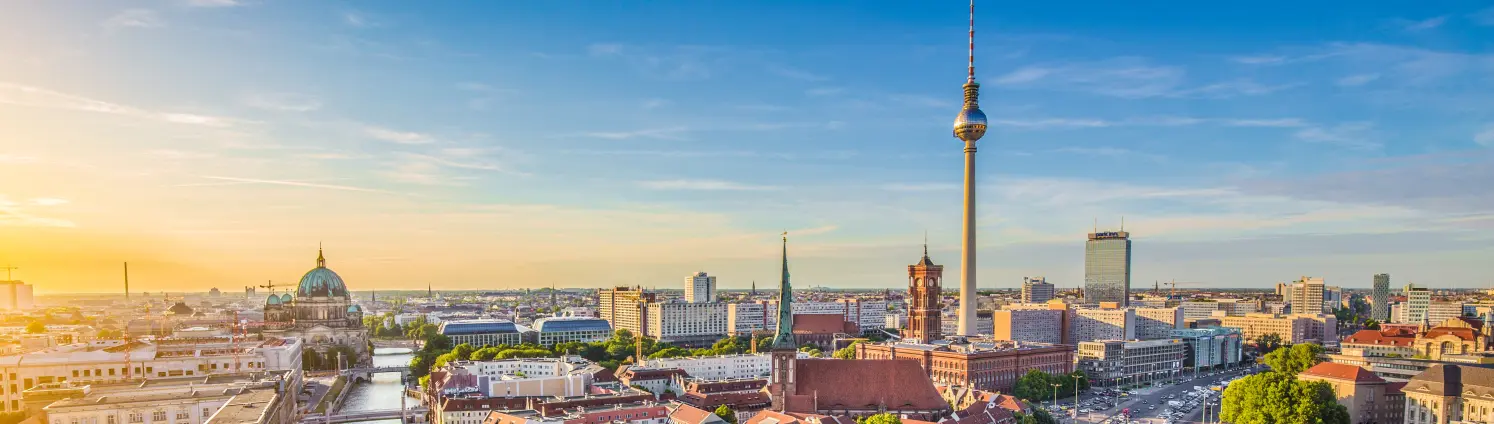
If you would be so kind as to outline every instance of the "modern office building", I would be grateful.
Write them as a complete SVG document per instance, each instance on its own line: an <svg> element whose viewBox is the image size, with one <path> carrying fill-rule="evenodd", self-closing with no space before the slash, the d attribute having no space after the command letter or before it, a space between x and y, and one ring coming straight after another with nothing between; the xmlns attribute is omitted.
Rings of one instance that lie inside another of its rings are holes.
<svg viewBox="0 0 1494 424"><path fill-rule="evenodd" d="M1176 307L1140 307L1135 309L1135 321L1136 327L1134 338L1140 340L1149 340L1171 338L1173 330L1184 328L1184 314L1182 308Z"/></svg>
<svg viewBox="0 0 1494 424"><path fill-rule="evenodd" d="M1243 342L1240 330L1233 328L1213 327L1215 328L1181 329L1172 331L1172 336L1183 341L1186 346L1186 351L1184 368L1195 372L1229 366L1237 364L1241 361L1243 352Z"/></svg>
<svg viewBox="0 0 1494 424"><path fill-rule="evenodd" d="M1043 303L1053 299L1055 296L1055 285L1046 282L1045 277L1024 277L1024 281L1022 285L1021 298L1022 303Z"/></svg>
<svg viewBox="0 0 1494 424"><path fill-rule="evenodd" d="M1323 278L1303 277L1291 285L1291 296L1287 300L1291 306L1292 314L1315 314L1324 313L1324 297L1325 287Z"/></svg>
<svg viewBox="0 0 1494 424"><path fill-rule="evenodd" d="M1084 302L1090 304L1105 302L1116 302L1122 307L1129 306L1132 254L1132 246L1128 232L1118 231L1089 233L1085 251L1085 271Z"/></svg>
<svg viewBox="0 0 1494 424"><path fill-rule="evenodd" d="M1397 323L1418 324L1431 320L1428 314L1431 302L1431 294L1430 290L1424 287L1418 287L1414 284L1407 284L1403 289L1403 294L1408 299L1401 306L1402 313L1397 318Z"/></svg>
<svg viewBox="0 0 1494 424"><path fill-rule="evenodd" d="M1136 310L1132 308L1117 308L1115 303L1105 302L1098 308L1075 308L1070 310L1068 343L1075 344L1088 341L1103 340L1136 340Z"/></svg>
<svg viewBox="0 0 1494 424"><path fill-rule="evenodd" d="M1390 296L1390 275L1382 273L1374 275L1372 284L1371 301L1371 318L1381 323L1390 322L1389 298Z"/></svg>
<svg viewBox="0 0 1494 424"><path fill-rule="evenodd" d="M687 302L696 303L701 303L714 302L718 299L716 295L717 291L716 277L707 275L705 272L697 272L685 278L685 287L684 298Z"/></svg>
<svg viewBox="0 0 1494 424"><path fill-rule="evenodd" d="M613 331L609 323L603 319L588 317L549 317L537 319L533 323L534 341L538 344L544 346L553 346L560 343L573 342L588 343L605 341L612 337Z"/></svg>
<svg viewBox="0 0 1494 424"><path fill-rule="evenodd" d="M1184 320L1190 320L1207 319L1213 316L1214 312L1220 310L1220 306L1218 302L1210 300L1208 301L1189 301L1181 302L1179 306L1183 310Z"/></svg>
<svg viewBox="0 0 1494 424"><path fill-rule="evenodd" d="M648 321L647 316L647 304L655 301L657 296L653 293L647 293L640 287L617 287L610 289L603 289L598 291L598 316L608 321L614 330L627 330L635 335L643 334Z"/></svg>
<svg viewBox="0 0 1494 424"><path fill-rule="evenodd" d="M17 311L31 310L34 306L33 291L33 287L30 285L18 280L9 280L7 281L0 281L0 310Z"/></svg>
<svg viewBox="0 0 1494 424"><path fill-rule="evenodd" d="M697 345L709 345L726 336L728 332L727 322L728 304L715 302L699 303L675 302L653 302L647 305L648 323L643 334L662 342L692 346Z"/></svg>
<svg viewBox="0 0 1494 424"><path fill-rule="evenodd" d="M1078 346L1076 369L1087 374L1093 386L1108 387L1149 384L1154 382L1178 379L1181 375L1186 355L1186 344L1180 339L1163 339L1159 340L1137 341L1106 340L1081 342Z"/></svg>
<svg viewBox="0 0 1494 424"><path fill-rule="evenodd" d="M451 320L442 322L438 327L439 333L450 338L452 345L469 344L475 347L505 345L518 345L524 342L524 335L529 329L507 320L493 319L477 319L473 320Z"/></svg>

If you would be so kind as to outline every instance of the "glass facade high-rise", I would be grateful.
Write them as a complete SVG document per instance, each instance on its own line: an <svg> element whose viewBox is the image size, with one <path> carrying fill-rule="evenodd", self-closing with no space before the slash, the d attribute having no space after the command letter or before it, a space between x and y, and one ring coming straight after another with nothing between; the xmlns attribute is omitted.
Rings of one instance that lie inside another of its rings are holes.
<svg viewBox="0 0 1494 424"><path fill-rule="evenodd" d="M1089 233L1085 253L1085 276L1084 303L1117 302L1123 307L1129 305L1129 289L1131 277L1131 243L1128 232L1120 231Z"/></svg>
<svg viewBox="0 0 1494 424"><path fill-rule="evenodd" d="M1373 281L1371 298L1371 318L1380 322L1389 322L1390 316L1389 300L1390 294L1390 279L1389 274L1374 274Z"/></svg>

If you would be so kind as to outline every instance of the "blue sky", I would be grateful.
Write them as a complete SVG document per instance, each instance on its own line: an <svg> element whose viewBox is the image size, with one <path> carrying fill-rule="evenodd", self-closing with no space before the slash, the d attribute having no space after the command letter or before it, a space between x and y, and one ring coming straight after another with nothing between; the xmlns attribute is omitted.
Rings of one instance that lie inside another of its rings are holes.
<svg viewBox="0 0 1494 424"><path fill-rule="evenodd" d="M949 135L965 71L966 2L303 2L232 0L164 0L133 2L23 2L0 4L0 54L10 59L0 74L0 237L14 243L0 255L24 264L42 290L79 291L113 278L124 259L158 290L199 290L297 278L323 241L331 264L357 289L433 285L446 288L637 284L671 288L696 269L717 274L728 289L776 278L776 233L788 228L798 283L842 287L901 287L926 231L936 261L958 269L961 145ZM1011 288L1028 275L1044 275L1063 288L1081 284L1084 232L1125 222L1135 238L1135 285L1171 279L1228 287L1260 287L1306 275L1327 277L1330 285L1366 286L1375 272L1436 287L1494 286L1489 231L1494 225L1494 9L1484 2L1388 2L1262 2L1234 5L1187 2L978 3L976 69L992 128L979 145L980 286Z"/></svg>

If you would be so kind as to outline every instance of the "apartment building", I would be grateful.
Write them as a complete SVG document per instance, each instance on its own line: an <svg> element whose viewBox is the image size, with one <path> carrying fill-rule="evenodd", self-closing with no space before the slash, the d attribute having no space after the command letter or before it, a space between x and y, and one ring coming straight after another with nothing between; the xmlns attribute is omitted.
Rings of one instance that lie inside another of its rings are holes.
<svg viewBox="0 0 1494 424"><path fill-rule="evenodd" d="M718 303L657 302L648 304L646 309L648 321L644 334L661 342L685 345L709 345L726 336L728 332L727 320L728 304Z"/></svg>
<svg viewBox="0 0 1494 424"><path fill-rule="evenodd" d="M1173 380L1180 378L1186 356L1186 345L1181 339L1163 339L1161 340L1131 341L1111 340L1089 341L1079 343L1076 359L1076 369L1088 375L1092 385L1104 387L1143 385L1158 381Z"/></svg>
<svg viewBox="0 0 1494 424"><path fill-rule="evenodd" d="M290 371L289 380L299 388L301 377L303 341L298 338L231 339L227 337L167 338L146 342L98 341L53 347L24 354L0 357L0 411L17 412L22 409L22 392L38 385L64 382L87 383L105 383L147 378L190 377L247 372Z"/></svg>
<svg viewBox="0 0 1494 424"><path fill-rule="evenodd" d="M1134 338L1140 340L1149 340L1170 338L1173 330L1184 328L1184 313L1181 307L1140 307L1135 309L1135 320L1136 328Z"/></svg>
<svg viewBox="0 0 1494 424"><path fill-rule="evenodd" d="M1070 309L1069 332L1068 343L1075 344L1088 341L1103 340L1136 340L1136 308L1116 308L1114 303L1107 303L1098 308L1083 307Z"/></svg>
<svg viewBox="0 0 1494 424"><path fill-rule="evenodd" d="M636 335L645 334L645 328L649 321L647 315L647 304L656 301L656 294L644 292L641 287L617 287L610 289L603 289L598 292L598 316L608 321L614 330L626 330Z"/></svg>
<svg viewBox="0 0 1494 424"><path fill-rule="evenodd" d="M1288 315L1278 314L1253 313L1241 317L1227 316L1221 318L1221 326L1240 329L1244 338L1252 342L1267 334L1277 334L1284 343L1291 344L1309 342L1322 344L1329 347L1336 347L1338 342L1336 334L1336 319L1333 315L1319 314L1292 314Z"/></svg>

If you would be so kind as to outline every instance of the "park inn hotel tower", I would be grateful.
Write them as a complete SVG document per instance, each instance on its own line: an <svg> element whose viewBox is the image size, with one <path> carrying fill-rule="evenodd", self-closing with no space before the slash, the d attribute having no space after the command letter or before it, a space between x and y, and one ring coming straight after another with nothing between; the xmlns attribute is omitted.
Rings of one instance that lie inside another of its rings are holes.
<svg viewBox="0 0 1494 424"><path fill-rule="evenodd" d="M1085 269L1084 302L1088 304L1096 304L1100 302L1116 302L1121 307L1129 306L1129 289L1131 277L1131 243L1128 232L1116 231L1089 233L1085 249Z"/></svg>

